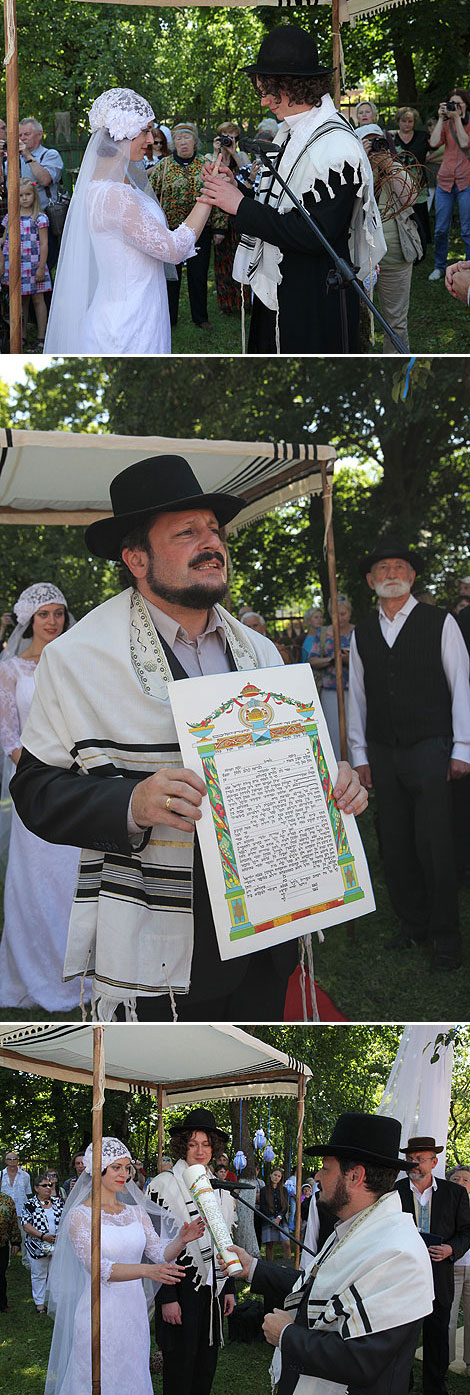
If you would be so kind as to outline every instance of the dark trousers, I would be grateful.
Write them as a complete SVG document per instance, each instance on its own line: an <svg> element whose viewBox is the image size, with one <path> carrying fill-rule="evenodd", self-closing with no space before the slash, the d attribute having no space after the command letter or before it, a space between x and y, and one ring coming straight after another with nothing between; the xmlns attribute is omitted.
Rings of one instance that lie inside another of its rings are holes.
<svg viewBox="0 0 470 1395"><path fill-rule="evenodd" d="M6 1272L9 1260L9 1244L7 1243L0 1247L0 1312L6 1311L7 1306L7 1295Z"/></svg>
<svg viewBox="0 0 470 1395"><path fill-rule="evenodd" d="M198 251L194 257L188 258L186 265L189 297L192 320L198 325L208 321L207 292L207 281L210 258L212 235L209 229L205 228L197 240ZM179 264L176 268L178 280L167 281L167 286L171 326L177 325L179 302L183 265Z"/></svg>
<svg viewBox="0 0 470 1395"><path fill-rule="evenodd" d="M433 738L403 749L368 743L369 757L377 802L381 844L388 891L394 910L401 920L422 939L429 937L438 952L451 956L460 954L461 943L458 925L458 899L452 824L451 787L446 778L451 743L445 738Z"/></svg>
<svg viewBox="0 0 470 1395"><path fill-rule="evenodd" d="M444 1304L435 1298L432 1312L423 1320L423 1395L446 1395L446 1386L445 1381L449 1360L449 1347L448 1332L451 1304Z"/></svg>
<svg viewBox="0 0 470 1395"><path fill-rule="evenodd" d="M218 1302L214 1299L213 1318L213 1345L209 1343L211 1300L211 1290L207 1285L185 1296L182 1303L182 1326L171 1326L163 1321L160 1310L156 1308L156 1336L163 1355L163 1395L197 1395L209 1395L216 1370L220 1338L218 1318Z"/></svg>
<svg viewBox="0 0 470 1395"><path fill-rule="evenodd" d="M282 1021L287 987L286 977L276 971L270 951L262 951L247 958L247 969L242 981L231 994L195 1001L191 993L175 997L178 1021L208 1021L231 1022ZM172 1013L169 995L137 998L137 1014L139 1021L172 1021Z"/></svg>

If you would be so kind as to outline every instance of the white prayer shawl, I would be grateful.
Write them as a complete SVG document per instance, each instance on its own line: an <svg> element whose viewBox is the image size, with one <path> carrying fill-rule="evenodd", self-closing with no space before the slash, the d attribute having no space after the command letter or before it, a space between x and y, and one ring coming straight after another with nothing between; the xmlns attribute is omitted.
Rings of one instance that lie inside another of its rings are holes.
<svg viewBox="0 0 470 1395"><path fill-rule="evenodd" d="M163 1205L181 1224L200 1218L200 1213L195 1201L184 1181L183 1175L187 1167L187 1162L182 1158L175 1163L172 1172L163 1172L149 1182L147 1190L152 1199ZM183 1256L177 1262L185 1264L184 1254L190 1257L190 1265L186 1264L187 1272L196 1289L211 1283L214 1269L217 1294L220 1295L227 1281L227 1275L218 1262L211 1234L206 1227L200 1241L194 1241L187 1245ZM230 1194L222 1191L217 1193L217 1198L228 1227L232 1230L234 1223L234 1209L233 1200Z"/></svg>
<svg viewBox="0 0 470 1395"><path fill-rule="evenodd" d="M129 589L101 605L43 651L36 675L36 692L22 736L23 745L44 764L66 768L79 767L78 779L98 769L104 776L118 773L152 773L162 766L183 765L168 694L168 684L173 680L168 661L140 592ZM83 849L69 927L63 977L65 981L86 972L94 977L94 1008L102 1020L111 1019L119 1001L133 1012L136 995L189 992L194 931L192 903L193 833L155 825L146 847L128 854L117 851ZM243 626L222 607L216 606L238 671L283 663L274 644Z"/></svg>
<svg viewBox="0 0 470 1395"><path fill-rule="evenodd" d="M285 1300L285 1309L293 1314L299 1305L301 1297L299 1291L313 1269L315 1276L308 1300L307 1323L309 1330L337 1332L346 1340L392 1329L422 1318L432 1310L434 1294L431 1260L410 1213L403 1213L399 1194L391 1191L357 1216L342 1238L331 1236ZM317 1377L301 1376L295 1388L295 1395L347 1395L348 1386ZM277 1347L271 1369L274 1384L278 1382L281 1373L282 1351Z"/></svg>
<svg viewBox="0 0 470 1395"><path fill-rule="evenodd" d="M322 196L314 186L317 179L325 184L332 199L334 194L329 181L331 172L339 173L342 185L346 182L343 174L345 163L353 168L356 199L349 231L349 251L352 263L359 268L358 275L362 281L385 254L386 248L379 211L374 196L373 174L362 144L347 121L338 114L329 95L322 97L321 113L315 107L291 127L284 120L277 133L273 144L282 147L290 130L290 139L278 165L279 171L301 203L305 194L312 192L317 203ZM268 309L276 311L278 307L278 286L282 280L282 251L276 246L243 233L234 259L233 278L248 285ZM275 180L268 206L282 214L294 208L293 201ZM264 170L256 198L264 204L271 183L271 172Z"/></svg>

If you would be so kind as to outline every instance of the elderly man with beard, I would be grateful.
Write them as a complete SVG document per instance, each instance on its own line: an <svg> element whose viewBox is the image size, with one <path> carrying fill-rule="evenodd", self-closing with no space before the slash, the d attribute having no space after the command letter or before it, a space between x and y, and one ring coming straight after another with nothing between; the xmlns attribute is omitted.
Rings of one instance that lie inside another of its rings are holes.
<svg viewBox="0 0 470 1395"><path fill-rule="evenodd" d="M469 656L456 620L440 608L417 602L410 593L421 561L399 538L388 534L362 562L361 571L380 602L367 618L357 623L350 650L349 740L353 763L365 788L375 790L382 853L389 896L401 923L394 947L430 943L434 967L438 970L456 970L461 964L461 952L450 782L470 775L470 713Z"/></svg>
<svg viewBox="0 0 470 1395"><path fill-rule="evenodd" d="M90 972L94 979L94 1007L103 1020L111 1019L119 1004L141 1018L170 1019L175 1005L186 1020L282 1020L287 982L298 960L295 942L222 963L198 843L194 836L207 786L197 774L183 766L169 699L169 683L190 677L279 665L278 649L266 638L245 627L219 604L227 592L227 556L220 529L241 511L245 500L220 491L204 493L187 460L169 455L135 462L110 484L114 516L93 523L86 532L87 548L98 556L124 560L126 589L84 617L66 636L55 663L42 662L12 792L24 822L47 841L73 843L83 848L63 973L66 978ZM334 793L340 807L357 814L366 806L367 796L347 762L341 765Z"/></svg>
<svg viewBox="0 0 470 1395"><path fill-rule="evenodd" d="M414 1226L413 1218L402 1213L400 1200L393 1188L399 1170L411 1166L398 1158L401 1122L391 1117L350 1112L340 1115L327 1145L318 1143L304 1151L323 1159L317 1175L323 1199L335 1218L334 1228L314 1260L306 1255L304 1272L253 1258L234 1245L255 1293L262 1293L272 1311L267 1312L263 1326L265 1338L275 1349L271 1370L272 1388L277 1384L277 1395L384 1395L407 1395L410 1370L422 1318L432 1311L433 1293L431 1264L425 1246Z"/></svg>

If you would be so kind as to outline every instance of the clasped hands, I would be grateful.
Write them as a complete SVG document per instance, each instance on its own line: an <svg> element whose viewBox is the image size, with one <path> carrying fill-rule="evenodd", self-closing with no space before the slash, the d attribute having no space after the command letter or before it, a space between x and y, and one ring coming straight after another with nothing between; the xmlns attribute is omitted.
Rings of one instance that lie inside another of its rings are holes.
<svg viewBox="0 0 470 1395"><path fill-rule="evenodd" d="M232 171L225 164L215 173L215 162L210 162L205 164L202 172L204 183L203 191L196 201L217 207L230 214L235 214L241 201L244 196L238 187Z"/></svg>
<svg viewBox="0 0 470 1395"><path fill-rule="evenodd" d="M178 766L162 768L136 785L132 795L131 810L134 821L143 830L156 825L164 825L193 832L195 823L202 817L201 803L208 791L204 782L194 771ZM337 807L345 813L357 816L365 810L368 800L367 790L360 784L359 777L347 762L339 761L338 776L333 792Z"/></svg>

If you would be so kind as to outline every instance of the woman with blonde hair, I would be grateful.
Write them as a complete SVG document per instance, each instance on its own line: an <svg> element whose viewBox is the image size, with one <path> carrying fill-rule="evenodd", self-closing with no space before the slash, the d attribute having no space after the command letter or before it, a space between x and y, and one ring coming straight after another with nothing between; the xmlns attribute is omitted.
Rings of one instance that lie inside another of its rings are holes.
<svg viewBox="0 0 470 1395"><path fill-rule="evenodd" d="M428 132L419 126L420 119L418 111L414 108L406 106L397 110L397 129L392 132L397 155L405 167L409 167L417 180L419 192L412 209L419 228L424 253L432 237L427 202L429 195L426 167L426 162L430 149Z"/></svg>

